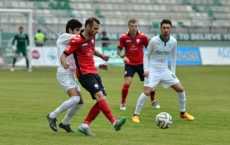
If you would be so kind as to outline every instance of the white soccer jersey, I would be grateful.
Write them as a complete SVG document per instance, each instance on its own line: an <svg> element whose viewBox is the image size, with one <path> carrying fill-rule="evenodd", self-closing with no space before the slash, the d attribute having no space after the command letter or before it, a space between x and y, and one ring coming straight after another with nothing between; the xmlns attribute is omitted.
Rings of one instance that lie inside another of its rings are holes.
<svg viewBox="0 0 230 145"><path fill-rule="evenodd" d="M174 37L170 36L168 40L166 41L163 40L161 35L157 35L159 36L156 36L151 39L147 48L147 51L144 56L144 71L149 71L149 69L154 68L160 69L163 68L168 68L168 63L167 65L168 59L168 57L171 53L172 58L171 63L171 70L175 75L176 67L176 55L177 45L177 41Z"/></svg>
<svg viewBox="0 0 230 145"><path fill-rule="evenodd" d="M75 60L72 54L66 57L66 61L70 64L70 67L68 69L64 69L64 68L60 62L60 56L61 56L63 52L66 48L69 42L75 35L76 34L71 34L66 33L62 34L57 40L56 43L58 51L59 65L57 71L59 73L75 73L76 69Z"/></svg>

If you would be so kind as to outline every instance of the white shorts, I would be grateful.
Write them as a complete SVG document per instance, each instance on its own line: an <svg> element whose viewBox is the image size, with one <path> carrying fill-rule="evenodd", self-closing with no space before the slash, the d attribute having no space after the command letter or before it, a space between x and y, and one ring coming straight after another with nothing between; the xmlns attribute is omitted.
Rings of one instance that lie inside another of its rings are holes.
<svg viewBox="0 0 230 145"><path fill-rule="evenodd" d="M149 87L153 89L151 90L155 90L156 87L158 83L160 83L164 89L168 88L173 85L179 82L178 78L176 77L174 73L173 73L168 69L160 70L154 69L149 71L149 76L146 78L145 76L144 85L144 86L148 86Z"/></svg>
<svg viewBox="0 0 230 145"><path fill-rule="evenodd" d="M74 75L73 74L69 74L57 73L57 79L62 89L66 92L70 89L74 88L78 88L76 89L80 92L81 91L80 87L75 79Z"/></svg>

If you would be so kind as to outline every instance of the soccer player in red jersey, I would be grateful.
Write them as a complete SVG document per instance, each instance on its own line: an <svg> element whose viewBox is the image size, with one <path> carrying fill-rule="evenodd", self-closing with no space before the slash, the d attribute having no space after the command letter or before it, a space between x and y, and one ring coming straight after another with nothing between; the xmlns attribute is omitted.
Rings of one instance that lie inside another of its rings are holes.
<svg viewBox="0 0 230 145"><path fill-rule="evenodd" d="M125 33L121 36L119 41L117 53L123 60L125 64L125 71L124 75L125 79L125 82L122 88L121 95L121 101L120 110L126 110L126 100L128 93L128 91L132 81L132 79L135 73L138 73L139 77L141 81L144 81L144 75L143 77L144 72L143 67L143 45L146 49L147 47L149 42L147 36L143 33L137 30L138 26L138 22L134 19L130 19L128 23L129 31L130 32ZM151 103L156 109L160 109L160 105L156 102L154 97L155 95L155 91L152 91L150 95L151 97ZM122 53L123 48L125 48L125 54Z"/></svg>
<svg viewBox="0 0 230 145"><path fill-rule="evenodd" d="M100 23L98 19L92 17L85 21L85 29L80 32L80 34L75 36L69 43L69 44L61 56L61 63L66 70L69 66L70 63L66 62L66 57L73 53L73 57L74 55L76 66L76 74L81 85L90 93L92 97L96 102L90 110L86 118L82 124L78 127L78 131L86 135L90 136L94 136L96 134L91 133L89 126L92 121L98 116L101 111L113 125L116 131L120 130L122 125L126 122L126 118L124 116L121 120L117 120L112 113L107 103L106 98L106 93L101 79L94 65L94 55L101 57L103 60L108 61L109 57L102 54L95 50L95 36L98 32L100 25Z"/></svg>

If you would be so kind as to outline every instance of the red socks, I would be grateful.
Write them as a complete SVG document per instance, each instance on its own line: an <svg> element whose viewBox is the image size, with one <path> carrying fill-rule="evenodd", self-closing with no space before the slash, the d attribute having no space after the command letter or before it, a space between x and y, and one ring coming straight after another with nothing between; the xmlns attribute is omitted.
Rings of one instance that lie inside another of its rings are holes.
<svg viewBox="0 0 230 145"><path fill-rule="evenodd" d="M103 113L111 123L114 123L116 120L111 111L106 101L107 100L102 100L98 102L91 108L91 109L88 114L84 122L82 123L87 124L89 125L99 114L101 110Z"/></svg>
<svg viewBox="0 0 230 145"><path fill-rule="evenodd" d="M151 101L152 103L155 99L155 90L153 91L151 91L150 96Z"/></svg>
<svg viewBox="0 0 230 145"><path fill-rule="evenodd" d="M126 103L126 99L128 92L128 88L129 90L130 85L124 84L122 90L122 99L121 104L125 104Z"/></svg>
<svg viewBox="0 0 230 145"><path fill-rule="evenodd" d="M107 118L111 123L114 123L116 120L111 111L106 101L107 100L102 100L98 102L98 105L100 109Z"/></svg>
<svg viewBox="0 0 230 145"><path fill-rule="evenodd" d="M87 116L84 122L82 122L89 125L96 117L97 117L100 112L101 111L99 107L98 102L96 102L96 104L92 107Z"/></svg>

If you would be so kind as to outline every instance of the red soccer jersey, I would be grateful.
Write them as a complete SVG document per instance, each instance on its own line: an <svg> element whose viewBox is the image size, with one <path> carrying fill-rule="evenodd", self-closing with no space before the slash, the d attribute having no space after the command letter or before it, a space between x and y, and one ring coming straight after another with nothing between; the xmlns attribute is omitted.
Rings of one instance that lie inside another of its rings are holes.
<svg viewBox="0 0 230 145"><path fill-rule="evenodd" d="M129 63L125 63L131 65L136 65L143 64L143 46L145 46L147 48L149 42L147 36L143 33L138 31L135 37L130 36L130 34L128 33L124 33L120 38L118 47L121 51L124 47L125 49L125 56L129 59Z"/></svg>
<svg viewBox="0 0 230 145"><path fill-rule="evenodd" d="M95 37L93 36L89 39L85 39L81 32L78 36L77 34L73 39L71 39L67 47L64 51L63 53L67 56L71 54L73 54L75 60L76 66L76 73L77 77L87 74L98 74L97 70L95 67L94 57L95 45Z"/></svg>

